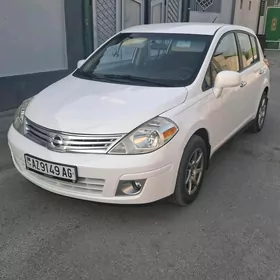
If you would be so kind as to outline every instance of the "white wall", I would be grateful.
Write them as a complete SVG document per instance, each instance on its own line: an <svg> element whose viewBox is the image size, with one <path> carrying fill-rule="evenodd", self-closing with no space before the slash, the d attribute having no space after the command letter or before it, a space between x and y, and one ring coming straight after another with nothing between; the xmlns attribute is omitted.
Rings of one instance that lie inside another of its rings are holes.
<svg viewBox="0 0 280 280"><path fill-rule="evenodd" d="M0 77L49 71L67 69L66 35L65 28L64 0L0 0Z"/></svg>
<svg viewBox="0 0 280 280"><path fill-rule="evenodd" d="M250 28L255 32L257 32L257 27L259 11L260 4L260 0L243 0L243 2L242 9L240 9L241 2L242 0L236 0L235 14L234 19L234 24L241 25ZM249 10L249 2L251 2L251 10Z"/></svg>

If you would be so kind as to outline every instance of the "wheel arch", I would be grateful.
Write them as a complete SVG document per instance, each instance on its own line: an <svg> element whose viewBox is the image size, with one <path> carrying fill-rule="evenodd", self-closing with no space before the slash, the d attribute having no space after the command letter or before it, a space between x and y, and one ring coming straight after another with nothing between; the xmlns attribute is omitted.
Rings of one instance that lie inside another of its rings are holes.
<svg viewBox="0 0 280 280"><path fill-rule="evenodd" d="M267 86L265 87L263 92L266 93L266 94L268 98L269 92L269 86Z"/></svg>
<svg viewBox="0 0 280 280"><path fill-rule="evenodd" d="M209 165L210 158L211 152L211 136L207 127L205 122L201 122L199 125L197 122L197 124L190 129L189 129L187 137L185 139L182 149L182 154L183 152L183 151L188 144L192 136L193 137L195 135L201 137L204 141L206 145L207 151L207 156L206 169L208 169Z"/></svg>
<svg viewBox="0 0 280 280"><path fill-rule="evenodd" d="M205 128L203 127L198 129L192 134L195 135L196 135L202 138L204 141L206 145L207 151L207 158L206 169L208 169L209 165L211 150L210 139L208 130Z"/></svg>

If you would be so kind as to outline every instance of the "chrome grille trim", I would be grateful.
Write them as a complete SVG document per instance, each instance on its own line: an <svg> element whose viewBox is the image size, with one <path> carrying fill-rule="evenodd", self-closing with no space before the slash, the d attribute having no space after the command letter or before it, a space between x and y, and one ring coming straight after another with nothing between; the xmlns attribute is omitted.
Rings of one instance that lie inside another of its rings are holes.
<svg viewBox="0 0 280 280"><path fill-rule="evenodd" d="M73 191L77 193L81 193L85 194L86 193L94 195L102 195L105 184L105 180L101 179L84 178L80 177L78 179L77 183L75 183L64 181L58 179L50 178L46 176L35 173L28 171L28 176L37 180L51 184L53 188L58 188L63 189L69 191Z"/></svg>
<svg viewBox="0 0 280 280"><path fill-rule="evenodd" d="M94 153L105 154L114 145L125 136L121 134L111 135L95 135L77 134L62 132L46 128L39 125L33 122L26 118L25 121L25 128L24 133L27 138L35 142L40 145L57 152L82 153ZM63 144L54 145L54 137L58 136Z"/></svg>

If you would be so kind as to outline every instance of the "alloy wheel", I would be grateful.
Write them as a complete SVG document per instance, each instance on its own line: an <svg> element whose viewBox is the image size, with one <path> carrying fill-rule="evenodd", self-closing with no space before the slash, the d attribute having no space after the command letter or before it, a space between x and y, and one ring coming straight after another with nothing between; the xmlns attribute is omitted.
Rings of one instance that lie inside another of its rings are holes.
<svg viewBox="0 0 280 280"><path fill-rule="evenodd" d="M259 109L258 116L258 122L259 128L263 128L261 127L263 126L266 114L267 106L267 102L266 97L263 97L262 102L261 100L261 105Z"/></svg>
<svg viewBox="0 0 280 280"><path fill-rule="evenodd" d="M186 177L185 184L187 189L188 195L191 195L195 193L198 188L202 178L204 167L204 158L203 151L199 148L197 148L192 154L188 163L186 173Z"/></svg>

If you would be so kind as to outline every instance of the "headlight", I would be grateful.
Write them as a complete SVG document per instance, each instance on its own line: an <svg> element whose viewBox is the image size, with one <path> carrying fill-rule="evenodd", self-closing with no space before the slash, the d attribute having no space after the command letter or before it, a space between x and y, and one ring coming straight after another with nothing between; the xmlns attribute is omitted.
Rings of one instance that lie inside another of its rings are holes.
<svg viewBox="0 0 280 280"><path fill-rule="evenodd" d="M28 105L32 98L29 98L22 102L22 103L17 110L14 116L14 121L13 123L14 127L19 133L24 134L24 122L25 112Z"/></svg>
<svg viewBox="0 0 280 280"><path fill-rule="evenodd" d="M161 117L156 117L141 126L129 134L120 142L109 151L110 154L143 154L151 152L156 150L163 146L168 142L175 136L178 131L178 128L175 123L165 118Z"/></svg>

